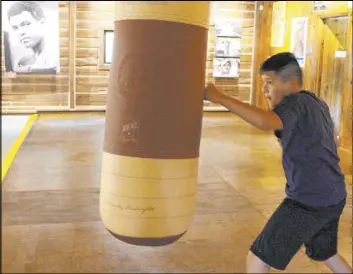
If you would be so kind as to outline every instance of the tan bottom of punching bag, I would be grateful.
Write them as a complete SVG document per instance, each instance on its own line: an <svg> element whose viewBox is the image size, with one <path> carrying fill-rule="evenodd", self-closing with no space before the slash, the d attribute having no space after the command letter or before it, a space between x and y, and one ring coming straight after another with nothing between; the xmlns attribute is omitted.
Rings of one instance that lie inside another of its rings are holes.
<svg viewBox="0 0 353 274"><path fill-rule="evenodd" d="M198 159L157 159L130 157L110 154L105 152L103 154L102 184L100 192L100 213L103 222L111 234L120 240L134 245L159 246L175 242L186 232L192 221L195 208L197 185Z"/></svg>

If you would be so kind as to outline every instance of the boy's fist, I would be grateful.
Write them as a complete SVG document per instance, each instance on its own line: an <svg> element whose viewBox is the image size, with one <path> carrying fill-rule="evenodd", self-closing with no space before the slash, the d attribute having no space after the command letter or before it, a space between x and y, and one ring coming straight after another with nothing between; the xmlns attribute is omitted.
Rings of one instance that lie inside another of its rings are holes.
<svg viewBox="0 0 353 274"><path fill-rule="evenodd" d="M225 96L225 95L218 90L212 83L209 83L206 87L204 91L205 93L205 100L208 100L214 103L220 103L221 101Z"/></svg>

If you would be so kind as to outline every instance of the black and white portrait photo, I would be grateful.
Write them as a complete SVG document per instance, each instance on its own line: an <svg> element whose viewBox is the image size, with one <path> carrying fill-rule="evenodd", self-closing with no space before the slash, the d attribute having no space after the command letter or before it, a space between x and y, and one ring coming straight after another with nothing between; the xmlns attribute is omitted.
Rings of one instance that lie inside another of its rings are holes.
<svg viewBox="0 0 353 274"><path fill-rule="evenodd" d="M213 70L213 77L218 78L235 78L239 77L240 63L240 58L216 58L214 59Z"/></svg>
<svg viewBox="0 0 353 274"><path fill-rule="evenodd" d="M216 36L235 37L241 37L242 21L241 19L235 19L231 20L219 20L216 22L215 23L215 30Z"/></svg>
<svg viewBox="0 0 353 274"><path fill-rule="evenodd" d="M218 57L240 57L241 51L241 38L231 38L217 37L215 44L215 56Z"/></svg>
<svg viewBox="0 0 353 274"><path fill-rule="evenodd" d="M6 72L27 73L56 73L60 72L60 63L59 10L58 1L1 1L2 13L2 27L4 43L5 61Z"/></svg>

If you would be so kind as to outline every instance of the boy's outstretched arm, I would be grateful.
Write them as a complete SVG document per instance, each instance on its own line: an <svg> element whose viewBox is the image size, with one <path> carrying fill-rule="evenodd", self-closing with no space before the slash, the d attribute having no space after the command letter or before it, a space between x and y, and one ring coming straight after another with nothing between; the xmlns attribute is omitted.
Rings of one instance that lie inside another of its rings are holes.
<svg viewBox="0 0 353 274"><path fill-rule="evenodd" d="M274 112L272 110L266 111L259 108L225 95L219 91L213 84L209 84L206 89L205 94L206 98L211 101L215 103L219 103L238 116L247 122L258 128L262 130L270 130L281 129L283 126L282 122L278 115Z"/></svg>

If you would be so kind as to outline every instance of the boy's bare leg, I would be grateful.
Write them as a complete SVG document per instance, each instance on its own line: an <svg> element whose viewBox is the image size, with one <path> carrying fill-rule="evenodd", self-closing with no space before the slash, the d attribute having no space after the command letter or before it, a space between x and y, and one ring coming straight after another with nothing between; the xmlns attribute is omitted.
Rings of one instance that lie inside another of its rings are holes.
<svg viewBox="0 0 353 274"><path fill-rule="evenodd" d="M250 251L249 252L247 256L246 267L246 268L247 273L269 273L270 269L270 267L259 258Z"/></svg>
<svg viewBox="0 0 353 274"><path fill-rule="evenodd" d="M344 258L337 253L337 254L325 261L325 264L330 268L333 273L352 273L352 268Z"/></svg>

